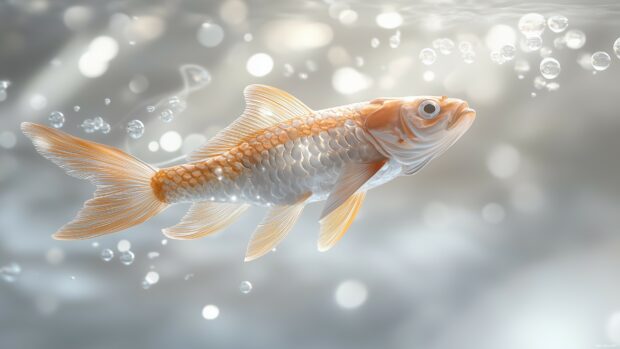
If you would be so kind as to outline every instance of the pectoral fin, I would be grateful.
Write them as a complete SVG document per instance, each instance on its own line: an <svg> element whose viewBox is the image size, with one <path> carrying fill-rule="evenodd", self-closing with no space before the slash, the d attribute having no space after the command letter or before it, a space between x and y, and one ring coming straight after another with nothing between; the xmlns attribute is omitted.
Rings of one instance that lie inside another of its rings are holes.
<svg viewBox="0 0 620 349"><path fill-rule="evenodd" d="M200 238L222 230L236 221L239 217L250 205L244 204L216 203L208 202L199 202L192 205L187 213L177 225L162 230L165 235L170 238L187 240Z"/></svg>
<svg viewBox="0 0 620 349"><path fill-rule="evenodd" d="M278 243L284 239L297 220L305 205L305 202L310 195L306 195L296 203L289 206L279 206L271 209L255 231L248 245L245 261L252 261L264 255L273 249Z"/></svg>
<svg viewBox="0 0 620 349"><path fill-rule="evenodd" d="M379 162L367 164L357 164L353 163L345 165L342 172L339 177L334 188L328 197L320 219L324 218L340 206L352 195L359 189L371 178L378 172L385 163L385 161L379 161Z"/></svg>
<svg viewBox="0 0 620 349"><path fill-rule="evenodd" d="M322 252L328 250L336 244L340 240L354 220L365 198L366 192L357 192L349 197L345 202L320 221L320 234L318 244L318 250Z"/></svg>

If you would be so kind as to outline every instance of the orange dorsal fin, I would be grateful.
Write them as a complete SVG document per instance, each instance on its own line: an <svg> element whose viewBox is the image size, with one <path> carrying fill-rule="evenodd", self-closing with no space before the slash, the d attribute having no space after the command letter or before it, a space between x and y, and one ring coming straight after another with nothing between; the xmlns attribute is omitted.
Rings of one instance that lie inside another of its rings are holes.
<svg viewBox="0 0 620 349"><path fill-rule="evenodd" d="M197 161L222 154L240 144L244 139L258 131L300 116L305 116L313 113L313 110L308 107L302 102L293 96L284 91L270 86L253 84L246 87L244 93L246 106L242 115L230 125L221 131L204 145L189 155L188 158L191 161Z"/></svg>

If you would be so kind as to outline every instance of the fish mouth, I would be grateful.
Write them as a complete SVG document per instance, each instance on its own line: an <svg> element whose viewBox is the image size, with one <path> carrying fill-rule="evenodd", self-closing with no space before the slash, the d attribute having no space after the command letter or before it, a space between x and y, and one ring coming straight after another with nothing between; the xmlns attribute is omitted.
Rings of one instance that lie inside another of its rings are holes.
<svg viewBox="0 0 620 349"><path fill-rule="evenodd" d="M461 121L468 121L470 125L475 118L476 114L475 110L469 107L468 102L463 102L458 108L449 122L447 126L448 130L452 129L457 125L461 124Z"/></svg>

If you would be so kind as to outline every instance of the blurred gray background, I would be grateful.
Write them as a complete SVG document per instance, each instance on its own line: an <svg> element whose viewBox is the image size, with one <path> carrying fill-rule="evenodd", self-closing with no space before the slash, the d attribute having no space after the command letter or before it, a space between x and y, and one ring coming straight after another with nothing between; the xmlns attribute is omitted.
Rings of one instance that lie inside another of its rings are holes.
<svg viewBox="0 0 620 349"><path fill-rule="evenodd" d="M0 307L0 348L370 348L583 349L620 346L620 136L620 62L611 47L620 34L618 1L557 1L552 3L509 1L275 1L102 1L0 0L0 79L11 83L0 96ZM325 254L316 251L320 205L309 206L290 235L276 251L255 262L243 263L245 245L265 209L253 208L227 231L199 241L164 241L159 229L176 224L188 206L178 206L133 229L91 241L63 242L51 240L51 234L70 219L92 194L93 186L70 176L37 154L18 128L22 121L45 123L53 110L65 113L64 132L122 148L151 163L167 162L181 156L236 118L243 109L242 88L251 83L270 84L291 92L313 108L320 109L383 96L444 95L466 99L479 115L471 129L454 147L415 176L400 178L370 192L357 220L337 246ZM527 60L532 68L520 80L514 70L515 61L497 64L488 57L499 42L515 40L516 47L523 38L516 27L520 16L529 12L567 15L570 29L580 29L588 36L585 45L575 51L552 43L564 35L545 30L543 44L562 65L558 91L534 88L541 53L517 51L517 60ZM144 109L185 89L179 67L195 63L208 71L207 85L185 96L188 108L166 124ZM420 63L419 52L438 38L472 42L476 56L473 64L464 63L457 48L428 67ZM598 50L611 54L611 67L594 75L586 57ZM112 126L110 134L85 133L80 124L98 115ZM117 243L128 239L136 259L129 267L120 263ZM126 135L125 124L133 118L145 122L145 134L135 141ZM146 290L141 283L150 270L158 273L159 281ZM216 305L220 315L211 320L203 318L203 307ZM99 257L106 247L116 255L109 263ZM396 11L402 20L393 17L377 21L378 14ZM243 280L254 286L248 294L239 291ZM270 58L250 60L256 53L266 53ZM402 40L389 45L398 29Z"/></svg>

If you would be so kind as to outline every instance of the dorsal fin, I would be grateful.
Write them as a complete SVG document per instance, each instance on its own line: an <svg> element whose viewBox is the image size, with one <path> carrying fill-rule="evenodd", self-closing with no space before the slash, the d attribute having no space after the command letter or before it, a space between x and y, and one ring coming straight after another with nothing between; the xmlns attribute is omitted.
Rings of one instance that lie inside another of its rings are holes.
<svg viewBox="0 0 620 349"><path fill-rule="evenodd" d="M267 128L295 117L312 114L313 110L308 107L302 102L293 96L284 91L270 86L253 84L246 87L244 93L246 106L243 114L230 125L221 131L204 145L189 155L188 158L192 162L219 155L238 145L243 139L259 130Z"/></svg>

